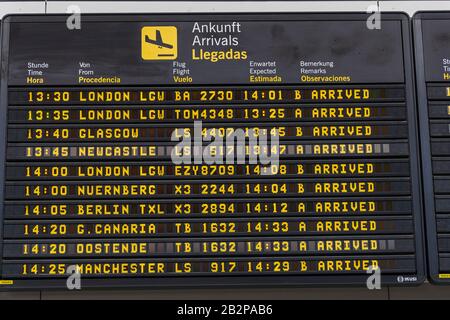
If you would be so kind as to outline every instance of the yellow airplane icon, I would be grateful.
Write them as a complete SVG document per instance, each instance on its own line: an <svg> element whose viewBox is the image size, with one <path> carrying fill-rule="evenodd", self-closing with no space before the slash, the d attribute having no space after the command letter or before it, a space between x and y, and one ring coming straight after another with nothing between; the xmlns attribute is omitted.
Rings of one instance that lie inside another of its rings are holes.
<svg viewBox="0 0 450 320"><path fill-rule="evenodd" d="M141 33L141 55L144 60L173 60L177 58L177 28L173 26L148 26L142 28Z"/></svg>

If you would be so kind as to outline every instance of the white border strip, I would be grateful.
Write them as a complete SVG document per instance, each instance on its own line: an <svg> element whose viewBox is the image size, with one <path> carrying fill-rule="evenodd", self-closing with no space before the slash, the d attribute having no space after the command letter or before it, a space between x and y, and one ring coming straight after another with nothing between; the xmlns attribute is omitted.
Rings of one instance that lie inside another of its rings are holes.
<svg viewBox="0 0 450 320"><path fill-rule="evenodd" d="M0 2L0 19L5 15L10 14L14 14L35 13L41 13L41 14L45 13L45 1L41 1L19 2L15 2L12 1L8 2Z"/></svg>
<svg viewBox="0 0 450 320"><path fill-rule="evenodd" d="M39 1L14 1L0 2L0 19L6 14L20 14L33 13L37 14L50 13L66 13L68 6L76 5L81 9L81 13L159 13L220 12L338 12L348 11L353 12L366 12L369 7L376 5L378 1L272 1L183 1L48 1L43 0ZM396 11L405 12L412 16L415 12L423 10L444 11L450 11L450 1L425 1L379 1L381 11Z"/></svg>
<svg viewBox="0 0 450 320"><path fill-rule="evenodd" d="M196 1L192 2L174 1L119 1L115 2L107 1L64 1L49 1L47 4L47 13L65 13L69 5L77 5L81 9L81 13L174 13L205 12L215 13L216 12L326 12L361 11L366 12L369 6L377 5L377 1L273 1L255 2L251 1L245 2L241 1Z"/></svg>
<svg viewBox="0 0 450 320"><path fill-rule="evenodd" d="M393 11L400 11L407 12L411 16L413 16L415 12L420 11L450 11L450 1L380 1L380 8L381 12L386 11L386 12Z"/></svg>

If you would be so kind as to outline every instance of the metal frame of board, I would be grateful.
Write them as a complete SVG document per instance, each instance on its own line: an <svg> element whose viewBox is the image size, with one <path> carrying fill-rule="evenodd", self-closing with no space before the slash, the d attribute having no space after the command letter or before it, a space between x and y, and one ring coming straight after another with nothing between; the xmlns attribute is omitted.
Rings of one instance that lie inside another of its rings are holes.
<svg viewBox="0 0 450 320"><path fill-rule="evenodd" d="M83 287L137 288L180 287L239 287L262 286L319 286L342 285L365 285L368 275L340 275L294 276L289 275L277 276L221 276L142 278L83 279ZM425 278L425 272L422 224L422 209L419 160L417 156L418 150L417 120L415 102L411 36L409 17L402 13L386 13L381 16L385 20L395 20L400 22L402 27L402 41L405 76L406 99L409 136L412 193L416 254L416 279L410 282L404 282L400 279L398 274L382 276L382 283L392 285L416 285L422 283ZM5 115L7 110L8 70L8 59L9 25L14 22L65 21L66 16L56 15L23 15L19 16L11 15L3 19L2 59L0 112ZM268 14L232 14L233 19L240 19L279 20L283 19L296 20L366 20L367 13L324 13L296 14L292 13ZM83 15L83 21L145 21L150 17L156 17L161 21L173 21L174 17L181 21L191 21L194 17L198 20L204 17L210 22L228 15L219 13L209 14L201 14L158 14L146 15L142 14L130 15ZM35 280L14 280L14 287L2 286L1 289L40 289L65 288L66 279L50 280L33 279ZM2 121L0 127L0 154L4 154L6 138L6 121ZM0 181L4 181L5 161L0 162ZM0 202L3 202L4 184L0 185ZM0 233L3 225L3 206L0 215Z"/></svg>
<svg viewBox="0 0 450 320"><path fill-rule="evenodd" d="M428 201L424 201L425 228L424 232L427 243L427 253L428 275L431 282L439 284L450 283L450 278L444 278L439 276L439 259L438 238L436 222L434 183L432 165L430 132L428 108L427 89L425 75L425 63L422 28L422 20L430 20L443 19L450 20L450 12L422 11L415 14L412 18L412 23L414 42L416 75L417 97L421 153L422 169L422 180L424 196Z"/></svg>

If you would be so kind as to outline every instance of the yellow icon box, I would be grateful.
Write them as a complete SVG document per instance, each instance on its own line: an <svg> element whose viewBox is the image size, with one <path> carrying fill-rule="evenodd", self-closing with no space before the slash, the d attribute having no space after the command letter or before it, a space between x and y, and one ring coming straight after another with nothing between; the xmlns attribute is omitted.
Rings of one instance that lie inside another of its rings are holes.
<svg viewBox="0 0 450 320"><path fill-rule="evenodd" d="M177 28L174 26L147 26L142 28L141 33L141 53L142 59L147 60L173 60L177 58Z"/></svg>

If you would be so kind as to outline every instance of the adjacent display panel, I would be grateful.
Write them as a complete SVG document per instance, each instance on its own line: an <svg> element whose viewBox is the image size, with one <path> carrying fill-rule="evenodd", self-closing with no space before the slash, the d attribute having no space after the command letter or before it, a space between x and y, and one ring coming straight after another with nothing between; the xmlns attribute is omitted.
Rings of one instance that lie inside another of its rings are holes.
<svg viewBox="0 0 450 320"><path fill-rule="evenodd" d="M420 12L413 17L413 22L415 42L415 52L420 125L424 191L428 249L428 261L431 280L438 283L450 283L450 193L450 103L450 41L450 12Z"/></svg>
<svg viewBox="0 0 450 320"><path fill-rule="evenodd" d="M407 15L383 14L382 29L368 29L367 14L200 15L161 15L105 16L83 15L81 29L70 30L64 16L10 16L4 21L2 94L4 170L0 170L2 202L1 273L3 288L46 287L65 287L70 273L78 268L82 287L101 286L314 285L349 284L365 285L374 268L380 271L382 284L415 284L423 281L424 271L421 225L421 210L410 35Z"/></svg>

